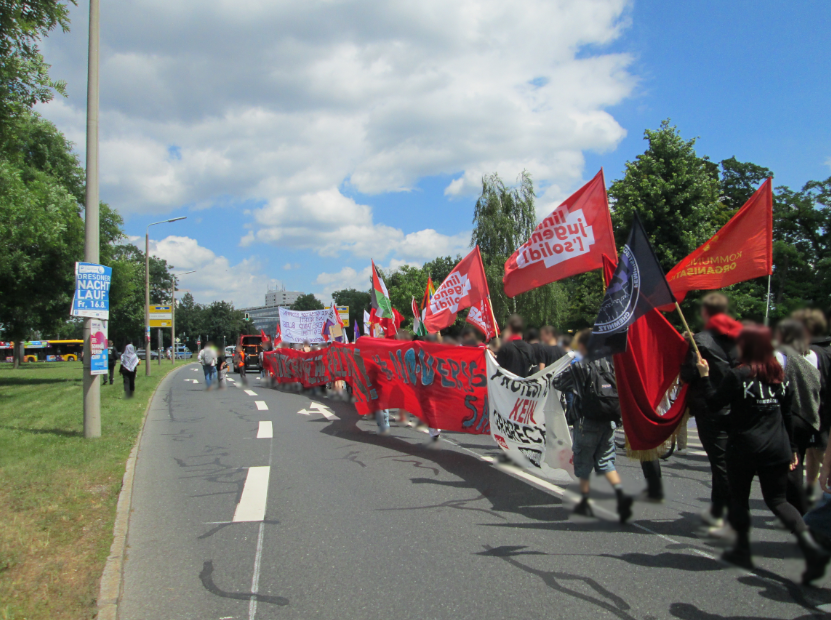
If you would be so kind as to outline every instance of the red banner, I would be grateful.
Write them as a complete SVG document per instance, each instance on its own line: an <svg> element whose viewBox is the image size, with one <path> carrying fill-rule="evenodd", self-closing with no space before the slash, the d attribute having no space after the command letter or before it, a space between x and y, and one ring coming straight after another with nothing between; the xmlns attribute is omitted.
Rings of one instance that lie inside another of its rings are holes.
<svg viewBox="0 0 831 620"><path fill-rule="evenodd" d="M769 275L772 269L772 179L767 179L735 215L710 239L677 264L666 276L672 291L680 303L690 290L708 290L717 289L754 278Z"/></svg>
<svg viewBox="0 0 831 620"><path fill-rule="evenodd" d="M358 413L365 415L381 409L400 408L416 416L433 428L477 434L489 434L485 351L480 348L447 346L435 343L392 341L361 337L356 344L345 345L336 343L325 349L306 353L285 348L264 353L264 366L275 381L280 383L299 382L305 387L319 386L342 378L352 387Z"/></svg>
<svg viewBox="0 0 831 620"><path fill-rule="evenodd" d="M507 295L511 297L555 281L602 267L602 255L616 256L616 249L602 170L593 179L566 200L538 225L531 237L505 262L504 288Z"/></svg>

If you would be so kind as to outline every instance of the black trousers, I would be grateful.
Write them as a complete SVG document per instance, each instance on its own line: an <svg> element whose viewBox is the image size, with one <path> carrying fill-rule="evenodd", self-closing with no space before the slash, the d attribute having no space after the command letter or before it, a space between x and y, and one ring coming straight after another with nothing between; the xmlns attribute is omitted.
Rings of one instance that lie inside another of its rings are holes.
<svg viewBox="0 0 831 620"><path fill-rule="evenodd" d="M641 461L642 471L647 483L647 491L650 498L655 499L664 499L664 493L661 468L659 458L652 461Z"/></svg>
<svg viewBox="0 0 831 620"><path fill-rule="evenodd" d="M806 495L804 483L804 464L806 452L814 436L817 432L799 417L794 415L793 422L793 438L799 458L799 465L788 474L787 499L803 516L810 508Z"/></svg>
<svg viewBox="0 0 831 620"><path fill-rule="evenodd" d="M122 370L122 374L124 379L124 387L125 393L128 397L132 396L135 390L135 386L136 370L132 371Z"/></svg>
<svg viewBox="0 0 831 620"><path fill-rule="evenodd" d="M758 476L764 500L769 509L778 517L791 532L799 534L807 530L806 526L798 510L788 502L786 497L788 482L789 464L784 464L759 466L747 459L727 457L727 471L731 494L730 499L729 520L734 529L741 534L749 531L751 523L749 507L749 497L754 476Z"/></svg>
<svg viewBox="0 0 831 620"><path fill-rule="evenodd" d="M696 416L696 423L700 440L709 460L711 470L712 484L711 499L712 507L711 512L714 517L721 517L729 502L730 494L727 471L726 456L728 437L725 421L717 417L711 417L704 415Z"/></svg>

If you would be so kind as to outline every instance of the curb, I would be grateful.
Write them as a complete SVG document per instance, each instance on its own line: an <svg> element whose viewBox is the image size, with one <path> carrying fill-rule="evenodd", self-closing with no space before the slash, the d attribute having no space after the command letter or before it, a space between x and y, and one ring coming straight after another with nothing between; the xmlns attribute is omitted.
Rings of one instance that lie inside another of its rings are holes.
<svg viewBox="0 0 831 620"><path fill-rule="evenodd" d="M137 455L150 409L157 392L170 378L181 370L185 365L169 374L157 385L148 402L136 441L128 457L117 504L116 515L114 526L114 539L101 577L97 604L96 620L117 620L119 603L121 595L123 572L123 567L127 545L127 535L131 509L134 474Z"/></svg>

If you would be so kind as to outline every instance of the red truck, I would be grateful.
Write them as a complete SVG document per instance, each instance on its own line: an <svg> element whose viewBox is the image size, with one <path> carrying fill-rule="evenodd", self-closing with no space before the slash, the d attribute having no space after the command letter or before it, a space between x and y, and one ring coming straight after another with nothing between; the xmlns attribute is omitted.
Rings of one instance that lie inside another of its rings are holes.
<svg viewBox="0 0 831 620"><path fill-rule="evenodd" d="M260 335L241 335L238 342L238 346L242 348L244 359L245 371L254 370L259 371L261 370L259 354L262 350L262 339ZM235 353L234 366L235 372L239 373L241 364L238 353Z"/></svg>

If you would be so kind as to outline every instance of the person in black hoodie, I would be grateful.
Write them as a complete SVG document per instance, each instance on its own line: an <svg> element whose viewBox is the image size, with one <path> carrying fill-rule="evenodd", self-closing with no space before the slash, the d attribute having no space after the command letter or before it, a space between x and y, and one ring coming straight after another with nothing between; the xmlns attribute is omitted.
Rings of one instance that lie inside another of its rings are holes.
<svg viewBox="0 0 831 620"><path fill-rule="evenodd" d="M726 461L730 492L729 521L737 533L736 545L721 556L725 561L749 569L753 568L749 540L750 518L749 499L753 477L758 476L765 503L790 531L795 534L806 561L806 569L802 576L803 583L808 584L823 576L831 555L815 541L798 511L786 498L789 471L797 466L790 413L792 395L784 378L784 370L775 357L769 328L752 325L743 329L737 341L739 365L727 371L717 386L709 376L710 366L706 359L699 360L697 367L701 378L696 383L704 397L711 415L722 415L726 407L729 427Z"/></svg>
<svg viewBox="0 0 831 620"><path fill-rule="evenodd" d="M687 403L691 415L695 417L700 440L710 462L712 478L711 507L700 516L713 533L724 526L724 513L729 501L729 490L725 457L728 438L727 422L725 417L726 407L719 411L710 411L703 392L697 381L698 373L696 366L697 358L694 348L690 347L687 360L681 371L681 380L691 385L688 392ZM736 339L741 331L743 325L727 315L729 299L721 293L710 293L702 299L701 314L705 327L702 332L695 334L694 339L702 358L708 363L713 383L717 386L730 369L737 365Z"/></svg>
<svg viewBox="0 0 831 620"><path fill-rule="evenodd" d="M503 331L503 342L496 355L496 361L502 368L520 377L525 378L537 371L539 367L536 358L536 354L531 344L523 340L524 323L522 318L518 315L511 315Z"/></svg>

